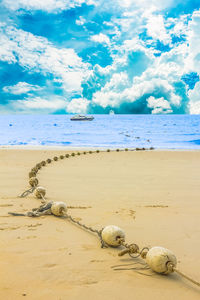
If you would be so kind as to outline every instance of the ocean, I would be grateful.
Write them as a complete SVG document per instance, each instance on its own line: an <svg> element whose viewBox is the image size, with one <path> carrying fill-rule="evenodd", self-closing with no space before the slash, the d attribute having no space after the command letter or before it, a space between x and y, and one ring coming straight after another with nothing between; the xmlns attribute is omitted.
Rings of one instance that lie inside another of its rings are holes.
<svg viewBox="0 0 200 300"><path fill-rule="evenodd" d="M88 147L119 148L128 148L143 147L148 148L153 147L156 149L200 149L200 115L94 115L94 121L70 121L70 115L0 115L0 145L19 145L40 146L44 145L49 146Z"/></svg>

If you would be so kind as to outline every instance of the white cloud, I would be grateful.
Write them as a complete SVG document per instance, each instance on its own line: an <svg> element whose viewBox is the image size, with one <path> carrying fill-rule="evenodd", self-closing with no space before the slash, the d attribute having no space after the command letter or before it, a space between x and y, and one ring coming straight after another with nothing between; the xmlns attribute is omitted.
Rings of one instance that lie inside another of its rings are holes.
<svg viewBox="0 0 200 300"><path fill-rule="evenodd" d="M152 114L169 113L173 112L172 111L171 107L170 106L169 102L162 97L160 98L156 98L152 96L150 96L147 100L148 105L146 105L150 108L152 108Z"/></svg>
<svg viewBox="0 0 200 300"><path fill-rule="evenodd" d="M49 12L56 12L76 7L76 6L80 6L84 3L88 4L89 5L95 5L95 1L91 0L41 0L31 0L33 1L27 0L14 0L16 1L10 0L3 0L2 2L8 9L13 10L15 11L20 9L31 10L41 10Z"/></svg>
<svg viewBox="0 0 200 300"><path fill-rule="evenodd" d="M174 34L174 35L179 37L184 34L184 35L188 35L188 28L187 19L188 15L185 15L181 16L178 20L178 18L171 19L171 24L168 25L174 24L174 27L170 30L170 34Z"/></svg>
<svg viewBox="0 0 200 300"><path fill-rule="evenodd" d="M117 1L119 4L121 6L129 9L130 8L134 5L136 5L145 8L149 8L153 6L157 8L158 9L163 9L170 6L173 2L173 0L160 0L162 1L154 0L117 0Z"/></svg>
<svg viewBox="0 0 200 300"><path fill-rule="evenodd" d="M129 81L128 76L126 72L121 72L119 73L114 73L110 80L110 81L107 82L103 89L105 91L113 90L117 92L119 92L124 89L130 84Z"/></svg>
<svg viewBox="0 0 200 300"><path fill-rule="evenodd" d="M196 102L190 102L189 104L189 108L190 114L198 114L199 116L200 112L200 101Z"/></svg>
<svg viewBox="0 0 200 300"><path fill-rule="evenodd" d="M92 41L100 43L109 45L110 44L110 40L108 36L102 33L99 33L101 34L91 36L91 38L90 38Z"/></svg>
<svg viewBox="0 0 200 300"><path fill-rule="evenodd" d="M184 61L188 54L188 48L187 44L181 44L166 53L164 53L159 57L154 57L152 49L146 48L143 42L137 38L133 38L124 41L122 45L115 47L117 54L113 56L113 63L105 68L99 67L94 70L95 73L101 77L106 77L106 83L100 90L93 94L92 102L95 104L105 108L109 106L113 107L121 107L119 106L124 103L136 105L134 103L146 96L152 95L156 99L160 99L160 108L157 104L153 110L153 113L158 113L165 112L170 113L174 108L181 109L182 99L176 92L174 85L175 82L179 81L184 72ZM135 62L134 57L138 55L141 58ZM155 96L154 92L159 93L159 97ZM137 76L132 74L136 71ZM147 103L143 102L144 107ZM163 110L161 104L163 104Z"/></svg>
<svg viewBox="0 0 200 300"><path fill-rule="evenodd" d="M195 11L192 16L192 20L189 23L188 39L189 49L189 54L185 62L185 69L187 69L189 71L195 71L198 73L200 73L200 37L199 33L200 31L200 9L199 11Z"/></svg>
<svg viewBox="0 0 200 300"><path fill-rule="evenodd" d="M30 97L23 100L21 100L9 101L9 107L13 109L11 110L29 113L31 112L36 113L40 112L51 113L57 111L55 110L65 109L66 107L66 101L61 97L56 96L56 97L46 99L44 98L38 97L32 98Z"/></svg>
<svg viewBox="0 0 200 300"><path fill-rule="evenodd" d="M11 86L7 86L3 87L3 90L4 92L13 94L18 95L30 92L31 91L36 91L41 90L41 87L40 87L36 85L32 85L25 82L19 82L15 85Z"/></svg>
<svg viewBox="0 0 200 300"><path fill-rule="evenodd" d="M137 101L146 95L152 94L152 98L149 99L149 105L152 104L152 99L156 99L155 102L155 106L152 113L161 113L161 111L169 113L172 112L171 105L174 107L180 107L182 99L178 94L177 96L173 83L180 77L177 77L181 71L181 66L177 65L175 62L170 64L161 60L157 60L153 59L152 62L140 76L135 76L132 81L128 76L128 68L123 72L119 72L120 62L122 69L126 58L126 54L124 54L120 61L115 62L112 67L108 68L106 73L101 72L101 74L107 74L111 75L105 86L101 88L101 90L93 94L93 103L102 107L105 108L109 106L113 107L119 107L123 103L127 103L131 104ZM153 97L155 91L159 92L160 94L167 95L167 98L161 97L158 98L159 100Z"/></svg>
<svg viewBox="0 0 200 300"><path fill-rule="evenodd" d="M85 18L84 19L81 15L79 18L79 19L76 20L76 24L81 26L85 24L86 21Z"/></svg>
<svg viewBox="0 0 200 300"><path fill-rule="evenodd" d="M60 78L67 93L74 92L81 92L81 82L89 73L88 69L89 65L82 62L81 58L77 55L73 49L67 48L57 48L50 43L46 38L34 36L33 34L15 28L11 26L0 28L0 59L14 64L16 62L24 68L31 71L40 72L45 75L48 73L53 74L55 77Z"/></svg>
<svg viewBox="0 0 200 300"><path fill-rule="evenodd" d="M86 113L87 111L88 106L90 102L90 101L86 100L88 99L82 98L76 98L72 99L69 103L68 101L66 111L69 113Z"/></svg>
<svg viewBox="0 0 200 300"><path fill-rule="evenodd" d="M170 35L167 32L165 27L164 22L163 16L159 15L151 15L147 22L146 29L147 27L147 34L153 38L154 39L159 40L165 44L169 44L171 41Z"/></svg>
<svg viewBox="0 0 200 300"><path fill-rule="evenodd" d="M189 99L190 97L189 109L191 114L200 114L200 82L199 82L195 85L194 89L189 91Z"/></svg>
<svg viewBox="0 0 200 300"><path fill-rule="evenodd" d="M0 59L12 63L17 63L30 72L40 72L44 75L50 73L54 76L53 80L62 83L67 95L73 98L74 94L82 92L81 84L91 73L94 75L91 81L91 89L103 87L93 95L92 102L105 108L109 106L118 107L123 103L132 104L145 95L150 98L144 100L146 106L152 109L153 113L170 112L175 107L181 107L182 98L175 91L174 84L180 82L182 74L194 71L200 73L200 12L194 12L188 26L186 20L188 16L184 15L179 18L165 18L159 11L173 4L172 0L161 1L153 0L143 0L105 1L97 0L95 3L101 11L102 2L110 9L117 2L116 10L121 14L114 14L109 22L104 22L105 30L98 34L91 36L89 40L110 46L113 63L104 68L97 65L90 70L91 66L83 62L73 49L57 48L46 39L12 27L1 25L0 40ZM11 9L15 10L22 8L29 10L41 9L50 12L54 12L79 5L84 2L88 5L92 1L77 0L73 1L65 0L37 0L33 1L23 0L3 0L4 4ZM83 113L87 111L90 102L84 98L77 98L67 103L67 111L72 112ZM158 40L173 47L167 53L162 52L160 57L155 57L156 50L151 46ZM190 111L198 111L199 104L194 93L198 96L197 84L194 91L188 94L191 100ZM187 41L173 46L171 39L172 35L180 36L186 34ZM147 29L147 34L152 37L148 46L148 41L142 41L138 36ZM86 21L82 16L75 21L77 25L83 26ZM41 102L36 99L28 104L32 108ZM140 60L135 59L135 52L144 54ZM134 74L134 69L140 70L142 71ZM44 99L43 105L48 101ZM141 65L137 66L139 60Z"/></svg>

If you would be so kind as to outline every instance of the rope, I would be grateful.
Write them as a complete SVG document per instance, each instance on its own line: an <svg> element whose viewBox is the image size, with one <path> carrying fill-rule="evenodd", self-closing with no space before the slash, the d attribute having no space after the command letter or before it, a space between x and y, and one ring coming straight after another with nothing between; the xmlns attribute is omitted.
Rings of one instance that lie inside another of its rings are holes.
<svg viewBox="0 0 200 300"><path fill-rule="evenodd" d="M23 198L34 192L34 191L36 188L36 186L32 187L29 189L25 191L20 195L18 196L21 198Z"/></svg>
<svg viewBox="0 0 200 300"><path fill-rule="evenodd" d="M51 202L43 204L37 208L33 208L32 211L30 211L25 214L21 213L9 212L7 213L14 216L23 216L34 217L38 217L42 215L47 215L51 214L51 207L53 202Z"/></svg>
<svg viewBox="0 0 200 300"><path fill-rule="evenodd" d="M174 269L174 272L178 273L178 274L186 279L199 287L200 287L200 283L194 280L186 275L180 271L176 269Z"/></svg>
<svg viewBox="0 0 200 300"><path fill-rule="evenodd" d="M98 230L94 229L93 228L86 225L82 223L81 223L73 218L71 215L67 214L65 216L71 221L75 224L86 230L97 234L100 240L101 244L101 248L107 248L107 246L103 240L102 237L102 233L101 235L103 228L102 230Z"/></svg>
<svg viewBox="0 0 200 300"><path fill-rule="evenodd" d="M46 202L46 200L42 194L41 192L40 195L42 199L41 203L45 204Z"/></svg>
<svg viewBox="0 0 200 300"><path fill-rule="evenodd" d="M8 214L15 216L26 216L26 214L20 213L8 212Z"/></svg>
<svg viewBox="0 0 200 300"><path fill-rule="evenodd" d="M149 250L149 248L147 247L142 248L141 252L139 249L139 246L136 244L129 244L125 243L124 239L120 239L122 238L118 239L120 244L126 248L127 249L122 250L118 255L118 256L122 256L128 253L131 258L138 258L140 255L144 260L146 257L147 253ZM133 255L133 254L137 254L138 255Z"/></svg>
<svg viewBox="0 0 200 300"><path fill-rule="evenodd" d="M111 268L115 271L132 270L133 270L138 273L142 275L149 276L153 276L153 274L147 274L139 271L145 270L143 271L148 270L150 270L150 268L146 263L140 262L135 262L130 264L126 264L111 266ZM123 268L131 265L139 265L139 267L135 267L125 268Z"/></svg>

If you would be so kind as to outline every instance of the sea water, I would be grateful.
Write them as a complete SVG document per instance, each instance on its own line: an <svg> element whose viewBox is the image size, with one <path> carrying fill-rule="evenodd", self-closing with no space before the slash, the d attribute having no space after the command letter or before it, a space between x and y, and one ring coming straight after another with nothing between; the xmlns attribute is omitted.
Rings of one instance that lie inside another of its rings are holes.
<svg viewBox="0 0 200 300"><path fill-rule="evenodd" d="M94 121L70 121L70 115L0 115L0 145L21 145L40 146L44 145L51 146L90 147L120 148L151 147L158 149L200 149L200 115L94 115Z"/></svg>

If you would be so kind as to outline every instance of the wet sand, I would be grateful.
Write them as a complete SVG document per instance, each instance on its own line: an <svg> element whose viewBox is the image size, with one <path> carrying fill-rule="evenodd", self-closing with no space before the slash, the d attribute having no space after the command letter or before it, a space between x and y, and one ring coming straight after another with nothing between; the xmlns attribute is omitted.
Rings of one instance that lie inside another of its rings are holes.
<svg viewBox="0 0 200 300"><path fill-rule="evenodd" d="M199 299L200 289L176 274L168 276L160 275L145 270L147 277L132 270L114 271L111 266L120 264L136 262L128 256L118 257L119 249L112 248L101 249L99 240L96 235L85 231L66 220L51 216L43 216L39 218L17 217L8 215L8 211L24 213L40 205L40 201L31 195L26 198L17 198L19 194L28 188L28 172L37 163L58 154L67 153L67 150L51 150L46 148L38 150L10 149L0 149L0 295L0 299L12 300L25 299L71 300L78 299L112 300L137 299L176 299L187 300ZM111 224L117 225L125 230L127 243L137 243L141 248L145 246L163 246L173 251L177 257L179 269L192 278L200 282L200 261L199 257L200 241L200 194L199 190L200 182L200 151L133 151L125 152L97 153L77 156L55 162L41 169L38 173L39 183L47 189L46 200L51 201L63 201L70 206L69 213L78 220L94 228L100 229L105 226Z"/></svg>

